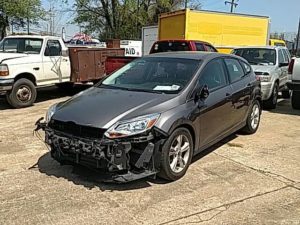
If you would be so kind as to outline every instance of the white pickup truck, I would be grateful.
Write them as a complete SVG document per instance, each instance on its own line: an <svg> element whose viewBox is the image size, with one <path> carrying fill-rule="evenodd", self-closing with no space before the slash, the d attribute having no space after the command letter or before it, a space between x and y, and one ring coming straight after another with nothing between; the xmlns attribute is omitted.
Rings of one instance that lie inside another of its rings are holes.
<svg viewBox="0 0 300 225"><path fill-rule="evenodd" d="M289 80L287 83L288 88L292 91L291 103L293 108L296 109L300 110L300 58L293 58L290 63L288 71L289 75Z"/></svg>
<svg viewBox="0 0 300 225"><path fill-rule="evenodd" d="M67 54L67 48L61 38L50 36L35 36L23 35L21 36L13 36L4 38L0 44L0 94L5 94L9 104L16 108L19 108L29 106L33 104L37 95L36 87L38 87L65 82L70 81L70 62L69 57Z"/></svg>

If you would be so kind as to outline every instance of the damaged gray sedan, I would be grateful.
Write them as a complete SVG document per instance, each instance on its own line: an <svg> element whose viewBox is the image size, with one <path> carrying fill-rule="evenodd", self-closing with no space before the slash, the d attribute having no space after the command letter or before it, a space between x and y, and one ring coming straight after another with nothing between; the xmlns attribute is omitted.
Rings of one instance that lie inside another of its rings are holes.
<svg viewBox="0 0 300 225"><path fill-rule="evenodd" d="M51 149L51 156L61 164L70 163L80 164L97 169L109 174L108 181L125 182L149 176L158 176L170 180L177 180L185 174L191 162L192 156L240 129L248 133L255 133L259 125L261 110L261 98L260 85L248 63L240 57L211 53L187 53L181 52L156 54L138 59L128 64L91 88L76 95L67 101L50 106L44 122L40 119L37 123L37 130L41 128L45 131L45 140Z"/></svg>

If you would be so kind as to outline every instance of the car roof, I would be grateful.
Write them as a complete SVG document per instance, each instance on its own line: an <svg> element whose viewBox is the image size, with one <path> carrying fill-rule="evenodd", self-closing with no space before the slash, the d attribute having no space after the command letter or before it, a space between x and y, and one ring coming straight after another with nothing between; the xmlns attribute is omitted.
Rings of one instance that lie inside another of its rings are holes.
<svg viewBox="0 0 300 225"><path fill-rule="evenodd" d="M169 42L195 42L199 43L213 45L210 43L205 41L197 40L191 40L175 39L168 39L164 40L159 40L154 43Z"/></svg>
<svg viewBox="0 0 300 225"><path fill-rule="evenodd" d="M47 39L51 38L52 39L57 39L55 38L59 39L60 38L55 36L41 35L11 35L4 38L32 38L43 39Z"/></svg>
<svg viewBox="0 0 300 225"><path fill-rule="evenodd" d="M229 54L225 54L214 52L187 51L181 51L175 52L166 52L151 54L143 57L150 58L164 57L169 58L180 58L198 60L205 61L220 57L230 57L234 58L241 59L244 61L246 61L244 59L238 56Z"/></svg>
<svg viewBox="0 0 300 225"><path fill-rule="evenodd" d="M254 49L252 48L259 49L275 49L273 50L278 49L288 49L284 46L247 46L243 47L238 47L234 49Z"/></svg>

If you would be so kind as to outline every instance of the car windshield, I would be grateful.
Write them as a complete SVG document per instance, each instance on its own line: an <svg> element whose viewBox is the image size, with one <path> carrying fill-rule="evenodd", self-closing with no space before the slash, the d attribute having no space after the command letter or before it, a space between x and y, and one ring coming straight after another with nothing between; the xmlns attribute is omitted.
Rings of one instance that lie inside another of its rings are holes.
<svg viewBox="0 0 300 225"><path fill-rule="evenodd" d="M126 65L111 75L102 82L98 87L111 88L116 88L129 90L136 91L151 92L160 93L179 93L189 82L195 73L200 64L199 60L176 58L156 57L154 58L141 58L134 61Z"/></svg>
<svg viewBox="0 0 300 225"><path fill-rule="evenodd" d="M254 48L247 48L241 49L243 48L239 49L235 49L233 53L234 54L242 57L246 59L250 64L255 65L275 65L276 63L276 52L274 49Z"/></svg>
<svg viewBox="0 0 300 225"><path fill-rule="evenodd" d="M187 42L176 41L170 42L168 41L165 41L161 42L155 43L153 48L151 52L152 53L166 52L177 51L188 51L190 50L189 46Z"/></svg>
<svg viewBox="0 0 300 225"><path fill-rule="evenodd" d="M9 53L23 53L34 54L38 54L40 53L43 41L42 39L24 38L4 38L0 43L0 52Z"/></svg>

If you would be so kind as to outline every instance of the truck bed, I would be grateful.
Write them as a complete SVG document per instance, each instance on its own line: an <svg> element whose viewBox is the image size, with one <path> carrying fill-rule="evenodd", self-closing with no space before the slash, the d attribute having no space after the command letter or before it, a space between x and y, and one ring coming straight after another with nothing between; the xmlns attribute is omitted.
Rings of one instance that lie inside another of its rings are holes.
<svg viewBox="0 0 300 225"><path fill-rule="evenodd" d="M106 75L106 63L107 57L124 57L125 53L125 49L117 48L95 48L73 47L69 47L69 53L71 65L71 75L70 82L86 82L98 80Z"/></svg>

